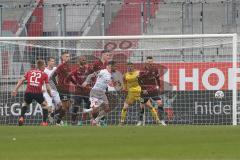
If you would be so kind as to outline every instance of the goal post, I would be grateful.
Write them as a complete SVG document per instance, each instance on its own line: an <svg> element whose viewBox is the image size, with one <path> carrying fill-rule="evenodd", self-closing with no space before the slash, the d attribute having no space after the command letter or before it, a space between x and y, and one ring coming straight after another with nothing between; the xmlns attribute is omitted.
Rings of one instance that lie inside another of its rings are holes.
<svg viewBox="0 0 240 160"><path fill-rule="evenodd" d="M239 68L237 48L237 34L195 34L191 35L151 35L129 36L92 36L70 37L0 37L0 88L0 125L13 125L17 124L17 119L20 113L20 105L23 101L26 84L19 91L19 95L15 98L11 97L10 93L17 81L25 72L33 67L36 60L41 59L47 60L48 57L54 57L56 62L60 62L59 53L66 51L70 54L70 72L78 68L78 59L81 55L86 57L90 66L97 60L101 59L101 52L105 50L109 51L113 60L117 62L117 69L121 75L120 80L127 71L127 63L132 62L137 70L144 71L147 62L146 58L152 55L154 62L154 67L159 71L159 85L154 85L159 89L153 95L148 97L152 105L159 111L158 116L169 124L226 125L236 125L239 123L238 108L238 85L239 79L236 75L240 72ZM122 109L126 94L121 91L121 85L117 90L109 88L107 95L109 99L111 110L106 119L108 124L113 125L119 124ZM41 108L38 104L33 103L28 111L27 115L26 124L33 125L40 124L42 115ZM139 108L140 102L138 102L129 108L125 123L131 125L135 125L139 119ZM72 97L77 96L82 96L81 93L74 84L70 83L66 86L58 86L59 92L64 92ZM145 108L145 112L144 116L146 125L156 123L149 109ZM221 89L224 93L224 97L220 98L215 98L215 92ZM76 105L79 106L79 120L81 120L82 108L81 104L72 103L72 106ZM70 123L71 117L71 110L70 110L64 120ZM162 104L158 104L154 97L160 97ZM90 120L88 119L82 123L85 125L89 124ZM148 84L141 84L143 88Z"/></svg>

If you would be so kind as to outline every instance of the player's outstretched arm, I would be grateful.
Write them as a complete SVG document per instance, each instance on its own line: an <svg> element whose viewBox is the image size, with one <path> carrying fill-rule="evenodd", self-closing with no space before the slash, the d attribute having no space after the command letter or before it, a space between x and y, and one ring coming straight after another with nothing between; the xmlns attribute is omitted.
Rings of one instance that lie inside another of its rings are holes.
<svg viewBox="0 0 240 160"><path fill-rule="evenodd" d="M123 92L127 92L128 91L126 78L124 74L123 79L123 85L122 90Z"/></svg>
<svg viewBox="0 0 240 160"><path fill-rule="evenodd" d="M16 96L19 88L20 88L25 80L25 77L22 77L18 82L14 89L15 90L13 90L11 95L14 96Z"/></svg>
<svg viewBox="0 0 240 160"><path fill-rule="evenodd" d="M95 72L91 74L88 75L86 79L82 84L82 87L86 87L89 83L90 85L90 83L92 79L93 78L97 77L97 76L99 72L98 70L97 72Z"/></svg>

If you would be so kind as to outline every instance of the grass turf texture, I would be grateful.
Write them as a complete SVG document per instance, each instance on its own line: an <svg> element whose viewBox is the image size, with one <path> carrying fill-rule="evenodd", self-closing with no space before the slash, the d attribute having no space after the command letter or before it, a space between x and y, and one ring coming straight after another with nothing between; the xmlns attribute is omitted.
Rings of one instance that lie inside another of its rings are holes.
<svg viewBox="0 0 240 160"><path fill-rule="evenodd" d="M114 159L129 160L133 159L140 160L146 159L147 160L159 159L168 160L231 160L240 160L240 127L226 126L176 126L158 127L154 126L144 127L135 127L131 126L125 127L107 127L103 128L93 127L32 127L28 126L20 127L14 127L0 126L0 160L54 160L75 160L79 159L94 160L103 160Z"/></svg>

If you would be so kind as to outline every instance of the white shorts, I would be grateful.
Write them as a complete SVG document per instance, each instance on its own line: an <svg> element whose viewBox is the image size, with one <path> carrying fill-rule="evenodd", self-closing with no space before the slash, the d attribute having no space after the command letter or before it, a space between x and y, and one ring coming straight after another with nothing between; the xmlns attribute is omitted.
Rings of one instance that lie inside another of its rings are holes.
<svg viewBox="0 0 240 160"><path fill-rule="evenodd" d="M60 97L58 92L54 90L51 90L52 97L51 98L47 92L42 93L44 94L43 95L49 107L50 106L53 108L51 109L55 109L56 105L59 105L57 104L61 103Z"/></svg>
<svg viewBox="0 0 240 160"><path fill-rule="evenodd" d="M90 107L100 107L103 103L105 104L109 104L107 97L104 91L100 91L92 90L90 92L90 100L89 98L91 105L90 103Z"/></svg>

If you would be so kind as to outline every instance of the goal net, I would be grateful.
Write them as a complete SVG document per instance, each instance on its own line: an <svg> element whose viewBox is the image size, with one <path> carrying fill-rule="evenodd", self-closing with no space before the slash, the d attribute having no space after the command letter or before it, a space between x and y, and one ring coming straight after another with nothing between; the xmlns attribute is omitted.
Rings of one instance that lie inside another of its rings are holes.
<svg viewBox="0 0 240 160"><path fill-rule="evenodd" d="M158 76L157 82L149 87L155 89L155 94L142 95L149 99L149 103L156 108L160 120L164 120L168 124L181 124L216 125L214 124L235 125L238 123L237 110L237 102L238 98L236 85L238 68L237 57L237 36L234 34L207 34L205 35L166 35L132 36L67 37L0 37L0 49L1 53L0 60L0 125L16 125L20 114L21 105L24 98L24 92L26 88L26 82L21 88L18 93L17 97L11 97L11 92L19 79L27 71L35 67L35 62L39 59L47 60L48 57L55 57L57 64L61 63L60 57L62 52L68 52L70 55L70 68L69 73L78 68L78 58L84 55L87 59L87 63L92 67L94 62L101 59L102 51L109 51L110 59L116 61L117 71L119 75L120 86L115 88L108 87L107 94L111 110L107 115L105 120L108 125L118 125L120 121L121 111L127 94L121 90L122 79L127 71L127 63L132 62L136 70L146 73L147 57L152 57L153 61L152 66L157 69L157 73L150 74L150 79ZM42 110L40 105L33 101L26 115L26 124L31 125L38 125L42 120ZM86 94L82 95L82 90L72 83L57 85L58 92L72 97L81 96L89 96ZM130 125L134 125L139 121L140 103L138 101L129 107L125 123ZM144 112L144 121L146 125L156 124L156 120L153 118L149 108L145 107ZM71 106L79 105L78 118L80 122L83 109L82 104L77 104L72 101ZM65 122L71 123L71 107L64 120ZM90 122L90 117L80 123L87 126ZM144 82L141 86L143 91L149 84ZM160 97L161 103L156 102L156 97ZM223 95L215 93L222 90Z"/></svg>

